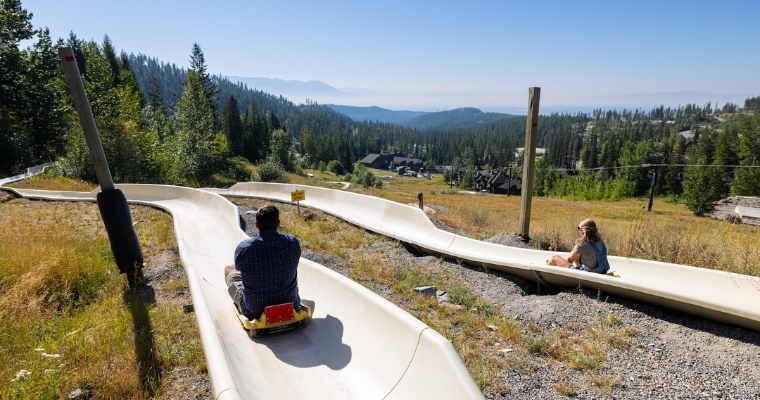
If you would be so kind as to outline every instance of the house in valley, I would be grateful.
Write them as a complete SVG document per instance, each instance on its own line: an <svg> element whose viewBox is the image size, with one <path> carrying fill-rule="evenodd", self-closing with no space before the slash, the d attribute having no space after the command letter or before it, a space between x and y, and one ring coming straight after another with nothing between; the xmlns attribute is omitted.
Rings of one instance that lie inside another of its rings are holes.
<svg viewBox="0 0 760 400"><path fill-rule="evenodd" d="M384 154L370 153L360 161L365 166L378 169L391 169L399 167L405 167L409 170L417 172L424 170L427 163L417 158L413 158L405 157L402 153L390 154Z"/></svg>

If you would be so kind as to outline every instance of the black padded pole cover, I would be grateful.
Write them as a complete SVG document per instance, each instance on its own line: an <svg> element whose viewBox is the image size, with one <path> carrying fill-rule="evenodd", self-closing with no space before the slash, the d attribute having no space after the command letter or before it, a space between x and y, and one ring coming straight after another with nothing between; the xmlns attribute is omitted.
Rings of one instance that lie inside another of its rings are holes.
<svg viewBox="0 0 760 400"><path fill-rule="evenodd" d="M117 189L112 189L97 194L97 202L109 239L112 251L117 265L121 273L127 273L134 272L135 268L141 268L143 264L143 257L140 244L136 234L133 228L131 216L126 198L121 190Z"/></svg>

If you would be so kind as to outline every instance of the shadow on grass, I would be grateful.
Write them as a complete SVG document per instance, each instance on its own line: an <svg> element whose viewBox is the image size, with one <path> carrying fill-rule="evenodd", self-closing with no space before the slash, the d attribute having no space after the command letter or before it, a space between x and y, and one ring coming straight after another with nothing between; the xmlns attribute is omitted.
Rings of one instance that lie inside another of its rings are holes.
<svg viewBox="0 0 760 400"><path fill-rule="evenodd" d="M136 357L139 364L140 379L143 389L148 393L151 398L155 396L161 383L161 365L155 354L155 344L152 326L149 313L150 308L156 304L155 293L152 287L145 285L141 285L133 290L129 289L123 293L123 300L129 309L132 317Z"/></svg>

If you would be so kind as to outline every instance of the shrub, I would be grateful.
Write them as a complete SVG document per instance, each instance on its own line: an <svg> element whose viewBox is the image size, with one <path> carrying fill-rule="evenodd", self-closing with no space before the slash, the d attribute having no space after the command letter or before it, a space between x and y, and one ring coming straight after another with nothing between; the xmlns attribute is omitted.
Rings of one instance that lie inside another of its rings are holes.
<svg viewBox="0 0 760 400"><path fill-rule="evenodd" d="M279 161L279 159L275 156L270 156L258 167L258 171L251 176L251 180L257 182L267 182L286 183L290 181L286 174L285 169Z"/></svg>
<svg viewBox="0 0 760 400"><path fill-rule="evenodd" d="M475 170L473 165L470 165L467 169L463 177L462 176L462 181L459 186L460 189L471 190L475 185Z"/></svg>
<svg viewBox="0 0 760 400"><path fill-rule="evenodd" d="M343 175L343 171L345 170L344 166L338 161L336 160L332 160L327 164L327 169L331 172L333 172L336 176L341 175Z"/></svg>
<svg viewBox="0 0 760 400"><path fill-rule="evenodd" d="M230 176L237 180L245 180L250 176L250 172L248 168L249 164L248 160L241 156L237 156L229 159L228 172Z"/></svg>
<svg viewBox="0 0 760 400"><path fill-rule="evenodd" d="M304 170L303 166L298 163L297 163L295 164L294 165L294 173L300 176L306 177L307 176Z"/></svg>
<svg viewBox="0 0 760 400"><path fill-rule="evenodd" d="M346 175L344 180L358 184L368 187L375 186L376 182L379 182L371 171L365 166L361 163L357 162L354 166L353 172ZM382 186L381 182L379 186Z"/></svg>
<svg viewBox="0 0 760 400"><path fill-rule="evenodd" d="M540 250L544 250L562 252L567 252L572 251L573 245L568 245L563 239L559 232L552 231L550 232L539 232L532 237L531 242Z"/></svg>

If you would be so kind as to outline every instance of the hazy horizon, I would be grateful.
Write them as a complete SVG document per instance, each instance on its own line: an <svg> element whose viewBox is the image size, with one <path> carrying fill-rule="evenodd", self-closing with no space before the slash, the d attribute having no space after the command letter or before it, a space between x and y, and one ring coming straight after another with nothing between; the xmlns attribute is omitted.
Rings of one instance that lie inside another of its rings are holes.
<svg viewBox="0 0 760 400"><path fill-rule="evenodd" d="M358 88L337 88L330 86L328 82L314 81L306 82L257 77L247 77L227 76L230 80L245 83L250 87L278 95L282 95L295 103L304 103L307 98L320 104L331 104L361 107L370 107L375 106L395 111L420 111L431 112L448 110L465 107L473 107L489 112L499 112L513 114L527 114L527 87L524 94L525 105L498 106L482 105L482 96L469 93L440 95L440 94L391 93ZM745 99L753 95L742 93L723 95L707 92L700 92L687 90L673 93L634 93L630 94L589 97L576 104L553 104L545 102L546 89L542 89L542 97L541 108L542 112L586 112L596 109L641 109L650 110L661 105L668 107L691 104L705 105L708 101L714 105L722 105L729 101L742 106ZM402 103L397 102L400 97L405 99ZM469 99L472 103L467 103L461 99ZM435 107L436 100L440 106Z"/></svg>
<svg viewBox="0 0 760 400"><path fill-rule="evenodd" d="M49 27L54 40L74 32L79 38L101 42L107 33L117 49L132 53L142 53L186 68L194 41L203 49L210 73L222 75L322 82L350 95L314 97L317 102L431 111L471 106L485 110L519 110L527 107L527 91L530 86L542 87L541 109L646 108L662 105L732 101L741 105L746 97L760 95L757 67L760 63L760 26L755 20L760 11L760 2L743 0L726 3L641 0L636 3L546 0L533 2L485 1L463 2L433 1L405 2L393 0L349 3L293 1L285 6L275 2L238 2L164 1L101 2L93 0L22 0L22 6L33 14L33 27ZM683 97L665 95L684 91L707 92L714 95ZM306 98L285 96L299 104Z"/></svg>

